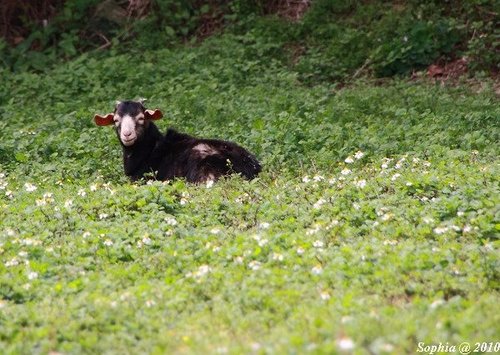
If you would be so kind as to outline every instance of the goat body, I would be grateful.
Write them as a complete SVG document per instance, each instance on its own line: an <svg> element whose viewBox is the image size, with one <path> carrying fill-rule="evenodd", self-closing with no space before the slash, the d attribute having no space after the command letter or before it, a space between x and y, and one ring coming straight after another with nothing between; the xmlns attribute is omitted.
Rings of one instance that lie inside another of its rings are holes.
<svg viewBox="0 0 500 355"><path fill-rule="evenodd" d="M213 180L232 173L237 173L248 179L253 179L261 170L261 165L253 155L239 145L228 141L209 139L200 139L178 132L173 129L168 129L165 135L161 134L157 127L151 120L161 118L161 112L148 110L143 107L141 102L129 102L119 103L114 113L103 116L96 115L95 120L98 125L106 125L115 123L115 128L123 150L123 161L125 174L133 181L143 178L146 174L151 173L157 180L168 180L178 177L195 183ZM133 131L122 132L122 125Z"/></svg>

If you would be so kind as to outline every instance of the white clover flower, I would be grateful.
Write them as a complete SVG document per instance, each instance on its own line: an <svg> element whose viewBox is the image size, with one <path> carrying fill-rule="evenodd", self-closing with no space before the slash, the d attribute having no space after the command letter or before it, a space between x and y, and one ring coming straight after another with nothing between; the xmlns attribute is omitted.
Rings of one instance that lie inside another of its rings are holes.
<svg viewBox="0 0 500 355"><path fill-rule="evenodd" d="M311 180L307 175L302 178L302 182L307 183L309 183Z"/></svg>
<svg viewBox="0 0 500 355"><path fill-rule="evenodd" d="M85 197L86 195L86 191L84 189L80 189L77 194L79 195L77 196Z"/></svg>
<svg viewBox="0 0 500 355"><path fill-rule="evenodd" d="M351 322L353 319L353 317L348 315L344 316L341 319L341 323L344 324Z"/></svg>
<svg viewBox="0 0 500 355"><path fill-rule="evenodd" d="M15 266L19 265L19 260L15 257L10 260L5 262L4 265L7 267Z"/></svg>
<svg viewBox="0 0 500 355"><path fill-rule="evenodd" d="M259 343L255 342L251 344L251 347L254 352L256 352L260 350L261 349L261 345Z"/></svg>
<svg viewBox="0 0 500 355"><path fill-rule="evenodd" d="M296 252L297 252L298 255L303 255L305 251L304 248L300 247L298 247Z"/></svg>
<svg viewBox="0 0 500 355"><path fill-rule="evenodd" d="M25 183L24 186L26 191L28 192L32 192L38 189L37 188L34 184L29 183Z"/></svg>
<svg viewBox="0 0 500 355"><path fill-rule="evenodd" d="M381 164L381 168L383 169L387 169L389 167L389 163L394 159L386 158L384 158L382 159L383 163Z"/></svg>
<svg viewBox="0 0 500 355"><path fill-rule="evenodd" d="M260 223L259 227L262 229L268 229L270 227L270 223L266 222L261 222L263 223Z"/></svg>
<svg viewBox="0 0 500 355"><path fill-rule="evenodd" d="M465 225L463 228L463 233L470 233L472 231L472 227L469 225Z"/></svg>
<svg viewBox="0 0 500 355"><path fill-rule="evenodd" d="M5 193L5 196L8 198L12 198L13 196L13 192L11 190L7 190Z"/></svg>
<svg viewBox="0 0 500 355"><path fill-rule="evenodd" d="M96 185L98 184L94 184L90 185L90 191L93 192L97 191L98 186Z"/></svg>
<svg viewBox="0 0 500 355"><path fill-rule="evenodd" d="M113 241L109 240L111 239L107 239L102 243L106 246L111 246L113 245Z"/></svg>
<svg viewBox="0 0 500 355"><path fill-rule="evenodd" d="M398 173L397 173L395 174L391 177L391 181L395 181L397 179L402 175Z"/></svg>
<svg viewBox="0 0 500 355"><path fill-rule="evenodd" d="M40 245L41 243L41 241L37 240L29 239L31 238L25 238L27 239L23 239L19 242L23 245L28 245L26 246L35 245Z"/></svg>
<svg viewBox="0 0 500 355"><path fill-rule="evenodd" d="M328 300L332 297L331 296L327 291L322 291L320 294L320 298L323 300Z"/></svg>
<svg viewBox="0 0 500 355"><path fill-rule="evenodd" d="M46 200L44 199L37 199L35 202L37 207L45 206L46 204Z"/></svg>
<svg viewBox="0 0 500 355"><path fill-rule="evenodd" d="M434 219L430 217L425 217L421 220L425 223L427 224L431 224L434 223Z"/></svg>
<svg viewBox="0 0 500 355"><path fill-rule="evenodd" d="M210 233L215 235L220 234L221 230L218 228L212 228L210 231Z"/></svg>
<svg viewBox="0 0 500 355"><path fill-rule="evenodd" d="M435 309L445 304L446 302L442 299L438 299L434 301L433 301L430 306L431 309Z"/></svg>
<svg viewBox="0 0 500 355"><path fill-rule="evenodd" d="M282 254L277 253L273 253L272 258L272 260L277 261L283 261L284 258Z"/></svg>
<svg viewBox="0 0 500 355"><path fill-rule="evenodd" d="M28 255L29 254L25 251L21 251L18 253L18 257L19 256L22 258L26 258Z"/></svg>
<svg viewBox="0 0 500 355"><path fill-rule="evenodd" d="M433 229L434 233L440 235L445 233L449 230L448 229L447 227L437 227Z"/></svg>
<svg viewBox="0 0 500 355"><path fill-rule="evenodd" d="M99 215L99 219L102 220L108 218L109 214L105 213L100 213Z"/></svg>
<svg viewBox="0 0 500 355"><path fill-rule="evenodd" d="M463 211L457 211L457 216L462 217L460 216L464 216L465 212Z"/></svg>
<svg viewBox="0 0 500 355"><path fill-rule="evenodd" d="M322 267L319 265L315 266L311 269L311 272L315 275L320 275L323 271Z"/></svg>
<svg viewBox="0 0 500 355"><path fill-rule="evenodd" d="M348 156L344 161L345 163L350 164L354 162L354 159L350 156Z"/></svg>
<svg viewBox="0 0 500 355"><path fill-rule="evenodd" d="M326 203L326 200L322 198L320 198L315 204L314 202L313 208L316 209L320 209L322 205Z"/></svg>
<svg viewBox="0 0 500 355"><path fill-rule="evenodd" d="M357 203L353 203L352 205L355 210L358 210L362 207Z"/></svg>
<svg viewBox="0 0 500 355"><path fill-rule="evenodd" d="M29 272L27 276L29 280L33 280L37 278L38 278L38 273L36 272Z"/></svg>
<svg viewBox="0 0 500 355"><path fill-rule="evenodd" d="M214 180L207 180L206 183L206 188L210 188L213 187L214 183Z"/></svg>
<svg viewBox="0 0 500 355"><path fill-rule="evenodd" d="M177 220L174 217L168 216L164 218L165 222L169 225L174 226L178 224Z"/></svg>
<svg viewBox="0 0 500 355"><path fill-rule="evenodd" d="M251 270L255 271L260 269L261 267L261 263L259 261L253 260L249 262L248 266Z"/></svg>
<svg viewBox="0 0 500 355"><path fill-rule="evenodd" d="M324 242L320 240L316 240L313 242L313 246L316 248L323 248L324 246Z"/></svg>
<svg viewBox="0 0 500 355"><path fill-rule="evenodd" d="M316 175L313 177L313 181L318 182L324 181L324 177L320 175Z"/></svg>
<svg viewBox="0 0 500 355"><path fill-rule="evenodd" d="M51 192L47 192L43 194L43 198L48 202L53 202L53 193Z"/></svg>
<svg viewBox="0 0 500 355"><path fill-rule="evenodd" d="M244 258L241 256L236 256L238 257L234 258L234 263L239 265L243 264Z"/></svg>
<svg viewBox="0 0 500 355"><path fill-rule="evenodd" d="M311 235L315 234L320 231L320 226L316 225L314 227L309 229L306 231L306 235Z"/></svg>
<svg viewBox="0 0 500 355"><path fill-rule="evenodd" d="M151 300L147 300L145 303L145 306L149 308L154 306L156 304L155 301Z"/></svg>
<svg viewBox="0 0 500 355"><path fill-rule="evenodd" d="M396 240L386 240L382 243L385 245L389 245L393 246L398 244L398 241Z"/></svg>
<svg viewBox="0 0 500 355"><path fill-rule="evenodd" d="M343 337L337 341L337 345L340 350L345 351L350 351L354 349L355 347L355 345L352 339L345 337Z"/></svg>
<svg viewBox="0 0 500 355"><path fill-rule="evenodd" d="M366 185L366 180L362 179L364 180L359 180L354 182L354 185L359 188L363 189Z"/></svg>
<svg viewBox="0 0 500 355"><path fill-rule="evenodd" d="M359 160L364 157L365 154L361 151L358 151L354 154L354 158L357 160Z"/></svg>
<svg viewBox="0 0 500 355"><path fill-rule="evenodd" d="M382 221L388 221L392 219L394 215L391 213L385 213L387 214L383 214L381 217Z"/></svg>
<svg viewBox="0 0 500 355"><path fill-rule="evenodd" d="M0 190L5 190L7 186L7 182L5 182L1 181L0 184Z"/></svg>
<svg viewBox="0 0 500 355"><path fill-rule="evenodd" d="M152 244L152 240L147 236L144 236L142 239L142 243L145 245L150 245Z"/></svg>
<svg viewBox="0 0 500 355"><path fill-rule="evenodd" d="M330 229L338 225L339 225L340 222L339 221L335 219L334 221L333 219L327 227L327 229Z"/></svg>
<svg viewBox="0 0 500 355"><path fill-rule="evenodd" d="M431 165L431 163L427 161L424 161L423 164L425 167L430 167Z"/></svg>
<svg viewBox="0 0 500 355"><path fill-rule="evenodd" d="M265 246L268 242L268 240L266 239L262 239L258 241L258 245L261 247Z"/></svg>
<svg viewBox="0 0 500 355"><path fill-rule="evenodd" d="M410 182L408 181L404 184L409 187L414 185Z"/></svg>
<svg viewBox="0 0 500 355"><path fill-rule="evenodd" d="M341 174L345 176L350 174L352 171L350 169L346 168L344 168L341 172Z"/></svg>
<svg viewBox="0 0 500 355"><path fill-rule="evenodd" d="M83 239L86 239L91 236L91 233L87 231L85 231L82 235Z"/></svg>
<svg viewBox="0 0 500 355"><path fill-rule="evenodd" d="M195 272L191 272L187 274L186 273L186 277L191 277L198 278L198 279L208 274L212 269L207 265L202 265L198 267L198 268Z"/></svg>
<svg viewBox="0 0 500 355"><path fill-rule="evenodd" d="M337 179L335 178L330 178L328 181L329 184L332 185L336 183L337 181Z"/></svg>
<svg viewBox="0 0 500 355"><path fill-rule="evenodd" d="M65 208L69 209L70 208L73 206L73 201L71 200L66 200L64 204Z"/></svg>

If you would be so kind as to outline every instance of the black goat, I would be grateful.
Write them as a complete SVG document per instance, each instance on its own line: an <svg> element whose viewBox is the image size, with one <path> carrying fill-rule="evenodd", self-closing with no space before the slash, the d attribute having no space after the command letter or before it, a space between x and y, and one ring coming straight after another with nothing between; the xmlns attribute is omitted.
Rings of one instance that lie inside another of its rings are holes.
<svg viewBox="0 0 500 355"><path fill-rule="evenodd" d="M114 112L104 116L95 115L94 120L97 125L102 126L114 124L116 132L123 149L123 158L125 174L133 181L140 179L150 172L157 180L166 180L178 177L196 183L210 181L232 173L238 173L248 179L253 179L261 170L261 166L255 157L245 149L232 142L209 139L200 139L168 129L165 135L161 134L157 127L152 121L160 119L163 115L160 110L150 110L145 108L142 101L126 101L117 103Z"/></svg>

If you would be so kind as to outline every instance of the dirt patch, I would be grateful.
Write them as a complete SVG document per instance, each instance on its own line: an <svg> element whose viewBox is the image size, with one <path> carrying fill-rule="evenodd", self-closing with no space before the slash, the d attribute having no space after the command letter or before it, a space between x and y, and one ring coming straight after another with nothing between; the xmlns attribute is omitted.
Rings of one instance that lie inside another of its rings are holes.
<svg viewBox="0 0 500 355"><path fill-rule="evenodd" d="M280 0L276 1L271 1L269 7L268 11L271 13L275 13L282 17L292 21L299 21L303 16L311 4L311 0Z"/></svg>
<svg viewBox="0 0 500 355"><path fill-rule="evenodd" d="M428 77L435 79L444 81L456 79L464 75L468 72L468 59L464 57L442 65L433 64L428 67L427 72Z"/></svg>

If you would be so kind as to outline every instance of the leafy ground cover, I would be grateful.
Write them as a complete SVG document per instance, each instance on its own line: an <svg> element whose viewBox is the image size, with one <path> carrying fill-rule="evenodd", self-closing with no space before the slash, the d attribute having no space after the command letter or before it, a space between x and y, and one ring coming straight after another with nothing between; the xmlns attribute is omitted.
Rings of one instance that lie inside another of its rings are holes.
<svg viewBox="0 0 500 355"><path fill-rule="evenodd" d="M479 87L436 85L432 83L389 80L382 87L366 79L341 89L327 81L305 86L296 70L272 55L277 49L271 40L253 34L227 34L209 39L196 48L146 50L140 58L129 53L102 58L87 54L45 73L12 73L1 70L0 120L0 348L9 353L58 352L62 353L269 352L306 352L407 353L416 351L418 343L498 341L500 318L496 310L499 299L499 223L498 152L500 107L491 82L485 80ZM123 176L119 146L112 131L92 126L92 114L110 111L115 99L149 97L149 107L160 107L166 115L160 127L174 126L195 135L235 140L256 153L266 167L261 177L248 183L236 176L207 187L176 181L131 184Z"/></svg>

